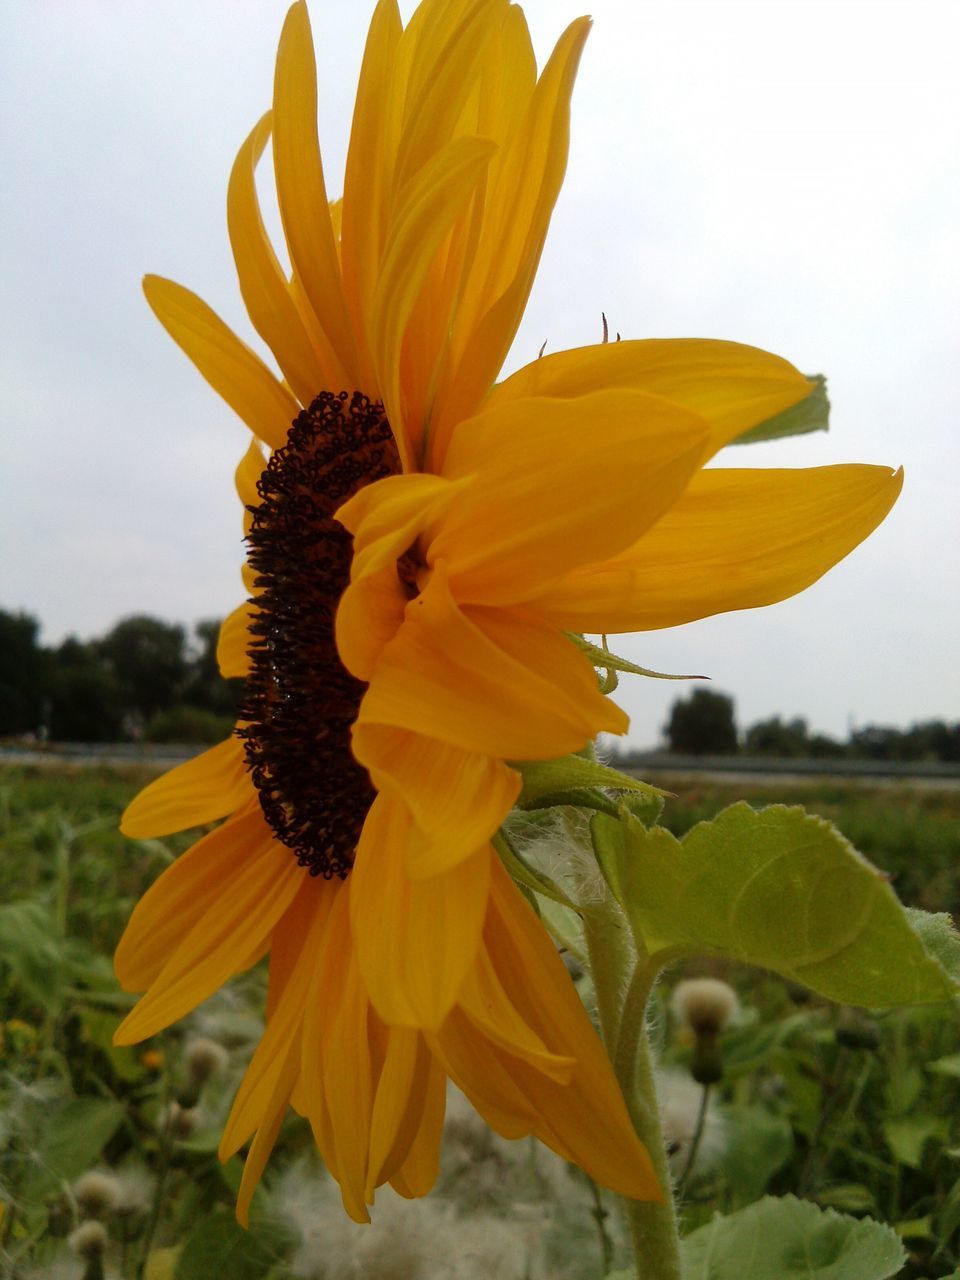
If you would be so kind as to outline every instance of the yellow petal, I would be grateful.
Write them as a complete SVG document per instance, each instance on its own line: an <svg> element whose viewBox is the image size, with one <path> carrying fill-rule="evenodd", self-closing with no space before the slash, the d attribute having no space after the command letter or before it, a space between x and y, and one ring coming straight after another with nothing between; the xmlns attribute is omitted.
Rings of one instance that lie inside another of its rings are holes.
<svg viewBox="0 0 960 1280"><path fill-rule="evenodd" d="M420 1033L407 1028L385 1027L383 1031L386 1041L383 1063L378 1075L371 1121L369 1161L365 1194L368 1201L372 1202L375 1189L395 1174L407 1158L422 1121L430 1072L430 1054Z"/></svg>
<svg viewBox="0 0 960 1280"><path fill-rule="evenodd" d="M115 1044L133 1044L176 1021L220 988L233 974L243 969L262 939L270 933L295 896L306 874L289 851L265 831L263 843L253 856L224 879L217 901L176 945L156 980L116 1031Z"/></svg>
<svg viewBox="0 0 960 1280"><path fill-rule="evenodd" d="M482 68L484 46L496 33L506 6L505 0L472 0L471 4L438 6L433 22L424 14L419 23L422 36L407 88L404 123L394 163L393 182L398 190L417 175L451 139Z"/></svg>
<svg viewBox="0 0 960 1280"><path fill-rule="evenodd" d="M251 641L250 626L259 611L249 603L244 603L228 615L220 626L216 657L221 676L225 679L244 678L249 674L250 668L249 648Z"/></svg>
<svg viewBox="0 0 960 1280"><path fill-rule="evenodd" d="M419 1127L402 1166L389 1177L392 1187L402 1196L413 1198L424 1196L431 1190L439 1173L441 1144L446 1100L446 1076L437 1060L430 1054L426 1076L419 1088L423 1098L423 1107Z"/></svg>
<svg viewBox="0 0 960 1280"><path fill-rule="evenodd" d="M407 850L416 833L404 805L391 797L379 794L371 808L362 831L350 880L351 920L358 961L370 999L382 1019L392 1025L422 1028L438 1027L451 1008L467 971L474 961L484 916L491 854L486 845L449 872L413 881L406 872Z"/></svg>
<svg viewBox="0 0 960 1280"><path fill-rule="evenodd" d="M600 693L592 666L560 632L517 610L472 608L462 611L451 596L442 565L437 565L425 590L409 604L399 633L383 648L356 722L411 730L479 755L511 759L542 759L577 750L601 731L624 733L628 723L624 714Z"/></svg>
<svg viewBox="0 0 960 1280"><path fill-rule="evenodd" d="M314 48L306 4L300 0L289 9L278 47L273 100L273 150L279 208L294 271L301 282L313 312L348 379L341 389L359 388L360 384L351 329L344 297L317 132L317 92Z"/></svg>
<svg viewBox="0 0 960 1280"><path fill-rule="evenodd" d="M271 1104L277 1094L277 1084L288 1076L287 1060L292 1046L295 1050L298 1068L301 1029L309 988L313 979L326 920L340 884L309 878L302 882L299 892L273 930L270 957L270 997L265 1031L244 1076L236 1096L220 1142L219 1159L226 1160L242 1146L259 1127L269 1124Z"/></svg>
<svg viewBox="0 0 960 1280"><path fill-rule="evenodd" d="M255 437L250 443L235 472L235 486L243 508L243 529L245 538L249 533L253 519L251 509L257 507L261 501L258 489L258 484L264 469L265 461L258 441ZM245 570L249 567L244 565Z"/></svg>
<svg viewBox="0 0 960 1280"><path fill-rule="evenodd" d="M324 1001L323 1028L317 1045L335 1155L335 1164L345 1209L356 1222L370 1221L365 1202L373 1096L372 1062L369 1034L369 1004L349 937L348 891L339 894L332 913L312 999ZM305 1043L304 1050L305 1069L309 1070L310 1057Z"/></svg>
<svg viewBox="0 0 960 1280"><path fill-rule="evenodd" d="M392 93L402 25L396 0L378 0L369 29L358 85L345 172L343 202L341 212L341 256L344 287L355 333L362 336L368 332L382 251L387 193L388 133L400 107ZM369 350L361 345L361 384L371 397L380 395Z"/></svg>
<svg viewBox="0 0 960 1280"><path fill-rule="evenodd" d="M268 834L258 802L252 798L242 811L195 844L168 867L138 902L119 942L115 956L115 968L119 984L127 991L143 991L153 983L163 968L176 945L200 919L215 910L226 884L257 854Z"/></svg>
<svg viewBox="0 0 960 1280"><path fill-rule="evenodd" d="M151 783L130 803L121 820L121 832L132 838L158 837L217 820L235 811L255 795L245 761L243 745L238 738L232 737L176 767Z"/></svg>
<svg viewBox="0 0 960 1280"><path fill-rule="evenodd" d="M283 1066L275 1085L273 1094L266 1107L264 1121L258 1129L245 1161L236 1203L236 1215L238 1223L245 1228L249 1226L249 1211L252 1198L274 1147L281 1128L298 1070L297 1044L293 1043L287 1047L283 1057Z"/></svg>
<svg viewBox="0 0 960 1280"><path fill-rule="evenodd" d="M469 753L414 733L379 726L357 725L353 734L353 754L367 769L378 791L391 793L406 803L418 828L417 839L411 841L408 871L413 878L427 877L449 869L491 839L514 804L521 788L521 777L500 760Z"/></svg>
<svg viewBox="0 0 960 1280"><path fill-rule="evenodd" d="M255 181L255 169L271 131L271 113L267 113L254 128L240 149L232 170L228 188L228 228L242 296L253 325L272 351L285 377L302 404L309 405L322 389L348 387L348 376L332 350L319 341L319 331L309 331L283 271L271 245L261 216Z"/></svg>
<svg viewBox="0 0 960 1280"><path fill-rule="evenodd" d="M648 1153L634 1132L614 1072L563 964L541 924L498 861L492 869L490 910L484 937L487 951L510 1000L520 1015L553 1052L576 1058L576 1070L569 1084L559 1084L538 1072L523 1058L512 1058L514 1077L521 1091L535 1099L540 1121L538 1135L603 1185L633 1199L656 1200L663 1199Z"/></svg>
<svg viewBox="0 0 960 1280"><path fill-rule="evenodd" d="M591 23L586 17L573 22L562 35L532 95L524 123L492 167L479 243L458 309L452 336L449 372L438 395L429 444L431 469L439 469L451 434L457 422L473 414L496 377L512 343L528 297L566 167L569 138L569 107L575 75Z"/></svg>
<svg viewBox="0 0 960 1280"><path fill-rule="evenodd" d="M484 948L480 947L476 962L468 974L458 996L458 1006L479 1031L494 1045L513 1056L521 1059L543 1075L561 1084L569 1083L576 1065L574 1057L550 1052L541 1038L519 1014L506 992Z"/></svg>
<svg viewBox="0 0 960 1280"><path fill-rule="evenodd" d="M539 594L546 583L578 565L608 558L632 544L674 502L703 460L707 436L705 421L690 411L644 392L601 390L581 397L565 399L532 398L508 401L460 425L448 450L443 474L451 479L474 478L443 517L427 552L428 564L439 558L448 563L452 588L460 602L510 605Z"/></svg>
<svg viewBox="0 0 960 1280"><path fill-rule="evenodd" d="M785 360L755 347L719 340L681 339L612 342L555 353L532 362L494 388L489 401L490 407L531 396L579 398L600 388L644 391L681 406L705 419L710 431L709 455L758 423L806 398L813 385Z"/></svg>
<svg viewBox="0 0 960 1280"><path fill-rule="evenodd" d="M508 1055L498 1052L488 1036L471 1021L459 1007L455 1007L439 1031L428 1035L427 1039L450 1078L469 1099L477 1112L491 1128L507 1139L514 1140L537 1133L540 1122L536 1105L536 1095L527 1096L519 1087L512 1070L513 1059Z"/></svg>
<svg viewBox="0 0 960 1280"><path fill-rule="evenodd" d="M236 337L210 307L188 289L162 277L149 275L144 278L143 289L148 302L160 322L205 378L255 435L274 448L282 447L292 423L300 411L300 406L288 390L249 347Z"/></svg>
<svg viewBox="0 0 960 1280"><path fill-rule="evenodd" d="M484 138L455 138L429 160L405 188L391 221L374 298L370 330L371 348L382 399L406 469L411 469L410 460L418 456L422 423L410 418L401 385L402 349L408 322L426 283L437 251L481 182L495 145Z"/></svg>
<svg viewBox="0 0 960 1280"><path fill-rule="evenodd" d="M359 679L369 681L376 661L384 645L397 633L409 596L397 573L397 561L412 548L423 531L434 525L464 487L431 475L415 473L386 478L364 487L337 511L336 517L354 536L351 582L337 607L336 630L338 650L346 668Z"/></svg>
<svg viewBox="0 0 960 1280"><path fill-rule="evenodd" d="M771 604L803 591L868 536L889 512L902 487L902 474L880 466L840 465L802 470L706 470L696 477L680 500L633 548L614 560L575 571L548 589L535 604L538 614L569 630L610 633L659 629L722 612Z"/></svg>

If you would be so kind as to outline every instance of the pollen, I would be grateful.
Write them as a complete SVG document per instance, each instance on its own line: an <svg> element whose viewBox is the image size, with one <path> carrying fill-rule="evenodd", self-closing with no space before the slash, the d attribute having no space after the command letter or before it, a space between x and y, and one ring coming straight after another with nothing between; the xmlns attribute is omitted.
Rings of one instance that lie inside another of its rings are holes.
<svg viewBox="0 0 960 1280"><path fill-rule="evenodd" d="M366 685L348 673L339 659L334 636L335 612L349 579L353 538L332 514L361 487L400 471L399 455L382 405L357 392L322 393L295 420L284 446L273 453L258 483L259 504L250 508L252 522L247 536L249 561L256 575L250 662L238 729L265 819L276 836L314 876L345 878L352 866L357 840L375 793L367 773L352 755L350 735Z"/></svg>

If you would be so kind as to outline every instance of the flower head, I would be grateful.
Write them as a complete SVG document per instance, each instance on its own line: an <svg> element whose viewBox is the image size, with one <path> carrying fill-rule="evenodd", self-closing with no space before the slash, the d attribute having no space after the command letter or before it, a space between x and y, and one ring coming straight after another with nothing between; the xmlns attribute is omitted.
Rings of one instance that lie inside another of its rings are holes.
<svg viewBox="0 0 960 1280"><path fill-rule="evenodd" d="M723 1031L738 1012L739 1002L736 991L727 983L719 979L706 977L681 980L674 989L671 1000L671 1008L678 1023L696 1035L707 1035L714 1036Z"/></svg>
<svg viewBox="0 0 960 1280"><path fill-rule="evenodd" d="M73 1194L82 1212L92 1218L100 1218L114 1210L120 1198L120 1183L111 1173L95 1169L91 1169L82 1174L73 1185Z"/></svg>
<svg viewBox="0 0 960 1280"><path fill-rule="evenodd" d="M224 1157L252 1139L238 1202L243 1217L289 1104L307 1116L350 1215L364 1221L377 1185L420 1196L433 1184L448 1076L496 1131L513 1138L530 1132L602 1183L636 1199L661 1195L600 1043L546 934L489 843L520 792L512 761L557 757L628 725L566 633L654 628L781 599L805 587L867 535L894 501L900 480L884 467L838 467L806 472L703 470L719 447L808 394L810 384L783 359L723 341L623 342L550 355L495 384L525 306L566 164L570 94L590 22L580 18L565 31L539 77L522 11L507 0L424 0L404 28L394 0L380 0L373 16L359 83L341 199L330 203L317 140L315 56L305 4L290 9L279 44L272 107L241 146L228 187L228 225L243 301L280 377L188 289L153 276L144 288L161 323L254 433L237 475L249 548L246 602L225 621L218 650L223 675L247 680L237 735L145 789L124 816L124 831L142 837L227 819L169 868L138 905L116 954L121 984L147 993L121 1027L121 1041L134 1042L182 1016L233 975L270 953L267 1024L223 1134ZM259 207L253 171L270 139L290 276L269 244Z"/></svg>

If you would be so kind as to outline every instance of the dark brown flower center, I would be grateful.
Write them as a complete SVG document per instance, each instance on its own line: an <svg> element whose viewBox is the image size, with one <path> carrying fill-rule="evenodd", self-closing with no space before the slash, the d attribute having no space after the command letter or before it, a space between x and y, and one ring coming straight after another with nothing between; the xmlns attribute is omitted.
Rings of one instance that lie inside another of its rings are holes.
<svg viewBox="0 0 960 1280"><path fill-rule="evenodd" d="M246 757L267 823L311 875L344 878L352 867L357 839L375 794L368 775L351 754L350 733L366 685L348 673L339 659L334 636L335 611L349 580L353 538L332 514L362 486L400 471L399 455L383 407L357 392L323 393L293 423L285 446L273 453L257 486L261 501L252 511L247 557L257 577L249 672L240 713Z"/></svg>

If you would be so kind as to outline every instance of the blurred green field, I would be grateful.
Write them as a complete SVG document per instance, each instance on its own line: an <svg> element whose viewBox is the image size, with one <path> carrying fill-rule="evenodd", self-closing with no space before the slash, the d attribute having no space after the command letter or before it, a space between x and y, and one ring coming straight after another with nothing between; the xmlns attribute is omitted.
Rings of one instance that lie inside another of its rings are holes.
<svg viewBox="0 0 960 1280"><path fill-rule="evenodd" d="M579 1175L530 1144L495 1140L454 1102L438 1191L425 1202L378 1205L374 1229L353 1228L340 1215L335 1192L315 1162L308 1128L294 1116L286 1125L248 1235L233 1225L231 1208L240 1162L219 1165L214 1150L230 1098L259 1033L264 981L258 968L202 1008L187 1024L134 1049L113 1049L111 1032L131 1001L115 985L109 956L135 900L192 837L128 842L115 828L119 812L151 774L139 769L0 769L0 830L4 865L0 932L0 1276L94 1277L67 1238L89 1211L77 1198L76 1179L92 1167L106 1172L122 1190L121 1202L100 1212L108 1234L105 1274L154 1280L381 1277L446 1277L452 1251L477 1260L456 1275L495 1274L522 1280L602 1276L625 1255L616 1205ZM710 1112L704 1142L684 1191L687 1228L771 1194L798 1193L848 1213L880 1216L898 1227L911 1255L903 1277L947 1277L960 1262L960 1031L955 1007L907 1010L876 1017L830 1005L763 973L705 962L683 970L724 977L740 994L741 1014L724 1038L725 1075ZM835 822L856 847L889 875L907 905L954 912L960 905L960 793L830 784L721 786L657 780L674 792L662 819L679 835L738 798L756 805L797 802ZM700 1095L687 1074L690 1048L669 1014L669 994L681 973L673 973L654 996L664 1104L681 1165ZM223 1046L227 1065L203 1086L199 1102L173 1123L170 1102L189 1102L188 1044L199 1036Z"/></svg>

